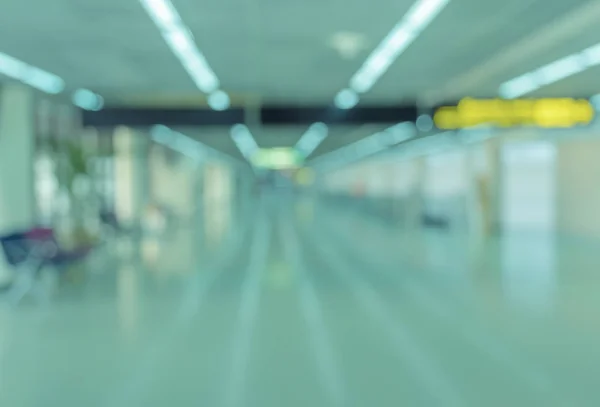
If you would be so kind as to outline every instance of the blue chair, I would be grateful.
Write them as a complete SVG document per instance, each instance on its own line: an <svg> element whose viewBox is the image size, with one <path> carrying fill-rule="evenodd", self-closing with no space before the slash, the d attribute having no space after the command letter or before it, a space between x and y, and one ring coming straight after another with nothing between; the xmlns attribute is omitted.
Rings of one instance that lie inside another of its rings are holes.
<svg viewBox="0 0 600 407"><path fill-rule="evenodd" d="M14 268L15 276L9 294L11 301L16 304L28 293L34 289L40 273L45 267L54 266L59 272L75 262L85 259L92 250L91 246L82 247L72 250L64 250L60 248L53 229L47 228L35 228L29 230L16 232L0 237L0 245L4 253L7 264Z"/></svg>

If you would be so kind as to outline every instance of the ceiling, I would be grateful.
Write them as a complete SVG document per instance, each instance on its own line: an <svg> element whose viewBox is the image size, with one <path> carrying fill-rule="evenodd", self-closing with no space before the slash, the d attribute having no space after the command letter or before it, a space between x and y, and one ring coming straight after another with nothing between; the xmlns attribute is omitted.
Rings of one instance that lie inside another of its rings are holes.
<svg viewBox="0 0 600 407"><path fill-rule="evenodd" d="M190 28L201 50L235 104L258 100L274 104L330 104L337 92L345 87L372 50L385 36L415 0L171 0L184 21ZM417 100L432 103L466 95L495 96L500 83L600 41L600 30L595 29L600 17L600 0L508 0L502 1L452 0L446 8L400 57L374 87L360 100L363 105L393 104ZM71 89L84 87L99 93L112 105L161 105L202 104L204 99L161 37L157 29L137 0L3 0L0 16L0 51L61 76ZM600 70L592 69L542 89L537 95L588 95L600 92ZM252 128L261 147L293 145L306 129L298 127ZM359 128L335 127L315 154L323 153L379 130L378 126L366 125ZM225 128L181 129L187 133L232 154L236 152ZM344 57L330 46L331 38L339 32L357 33L364 43L353 58Z"/></svg>
<svg viewBox="0 0 600 407"><path fill-rule="evenodd" d="M338 149L343 146L357 141L384 129L382 125L366 124L362 126L336 126L329 129L328 137L321 143L310 157L315 157ZM179 127L173 129L185 135L198 140L208 146L226 153L235 158L245 160L229 135L231 130L226 127L205 127L201 128ZM306 126L272 126L259 128L250 126L250 129L260 148L289 147L295 145L306 130Z"/></svg>

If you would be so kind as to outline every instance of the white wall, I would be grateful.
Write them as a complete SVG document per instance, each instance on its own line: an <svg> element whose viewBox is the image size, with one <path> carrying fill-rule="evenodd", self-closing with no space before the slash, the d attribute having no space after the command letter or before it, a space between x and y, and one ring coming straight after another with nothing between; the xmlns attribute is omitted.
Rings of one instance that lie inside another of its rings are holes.
<svg viewBox="0 0 600 407"><path fill-rule="evenodd" d="M196 183L198 170L194 163L188 158L181 156L172 163L167 160L166 154L170 154L164 148L156 147L151 150L149 163L149 168L151 176L151 198L153 202L165 205L175 212L178 216L185 217L192 216L198 204L197 199Z"/></svg>
<svg viewBox="0 0 600 407"><path fill-rule="evenodd" d="M509 142L502 147L501 156L502 173L501 178L501 218L503 231L551 232L555 230L557 214L556 205L556 147L551 141L533 141L531 142Z"/></svg>
<svg viewBox="0 0 600 407"><path fill-rule="evenodd" d="M464 149L453 149L448 151L429 156L424 158L423 191L423 209L426 214L446 219L454 226L466 227L467 223L466 212L467 197L469 185L468 156Z"/></svg>
<svg viewBox="0 0 600 407"><path fill-rule="evenodd" d="M558 153L558 189L557 193L558 221L559 230L564 234L580 236L600 237L600 139L593 139L565 141L557 143Z"/></svg>
<svg viewBox="0 0 600 407"><path fill-rule="evenodd" d="M325 190L329 192L353 195L360 195L383 198L398 197L407 197L413 193L415 186L418 182L418 174L416 160L400 160L392 156L378 157L351 165L325 174L323 185Z"/></svg>

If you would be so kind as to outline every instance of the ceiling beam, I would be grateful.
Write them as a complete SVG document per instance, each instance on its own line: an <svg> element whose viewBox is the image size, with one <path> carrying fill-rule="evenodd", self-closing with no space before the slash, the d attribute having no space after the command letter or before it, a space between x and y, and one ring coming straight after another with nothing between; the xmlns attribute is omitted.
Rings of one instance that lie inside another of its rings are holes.
<svg viewBox="0 0 600 407"><path fill-rule="evenodd" d="M234 108L224 111L216 111L208 109L174 108L120 108L111 107L98 111L83 111L83 125L98 127L115 127L121 125L136 127L144 127L156 125L174 126L201 126L232 125L245 123L245 111L240 108ZM269 126L292 125L300 125L318 122L334 125L354 125L367 123L380 124L394 124L400 122L414 122L417 117L417 106L413 105L370 107L361 107L350 110L342 110L327 106L300 107L290 106L264 106L259 109L260 124Z"/></svg>

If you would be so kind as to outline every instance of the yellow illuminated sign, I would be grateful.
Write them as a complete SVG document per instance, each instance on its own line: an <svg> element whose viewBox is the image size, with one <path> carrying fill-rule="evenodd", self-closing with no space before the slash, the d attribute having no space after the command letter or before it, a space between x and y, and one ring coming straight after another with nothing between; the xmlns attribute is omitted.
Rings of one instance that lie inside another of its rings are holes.
<svg viewBox="0 0 600 407"><path fill-rule="evenodd" d="M485 125L504 127L525 126L534 126L548 128L567 128L591 123L594 117L594 109L589 101L582 99L561 98L549 99L518 99L514 100L494 99L481 99L465 98L460 101L457 106L440 107L434 114L434 122L438 128L450 130Z"/></svg>

